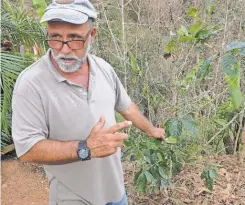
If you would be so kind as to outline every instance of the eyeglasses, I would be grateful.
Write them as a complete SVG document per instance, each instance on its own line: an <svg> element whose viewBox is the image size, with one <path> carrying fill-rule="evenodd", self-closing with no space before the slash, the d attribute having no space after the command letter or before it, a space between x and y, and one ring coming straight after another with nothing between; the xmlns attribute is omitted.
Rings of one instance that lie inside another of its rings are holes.
<svg viewBox="0 0 245 205"><path fill-rule="evenodd" d="M64 44L68 44L66 45L72 50L79 50L84 48L84 45L87 39L91 33L91 29L87 34L84 39L78 40L71 40L67 41L55 40L48 39L46 40L48 44L49 47L56 50L61 50L63 48Z"/></svg>

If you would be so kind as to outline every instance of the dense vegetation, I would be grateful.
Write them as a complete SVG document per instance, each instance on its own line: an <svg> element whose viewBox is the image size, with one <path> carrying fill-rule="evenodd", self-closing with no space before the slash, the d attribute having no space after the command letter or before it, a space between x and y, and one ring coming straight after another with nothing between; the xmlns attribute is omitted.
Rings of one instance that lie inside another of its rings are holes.
<svg viewBox="0 0 245 205"><path fill-rule="evenodd" d="M124 159L136 164L138 172L135 177L135 182L140 192L155 192L172 186L171 178L180 171L182 166L186 163L194 162L204 156L214 155L235 154L242 156L245 149L243 144L245 140L242 136L245 118L244 110L245 84L245 3L241 1L226 0L224 5L221 0L205 1L166 1L153 0L112 1L108 0L101 3L93 1L99 11L99 18L97 22L98 35L93 45L93 53L103 58L112 64L132 99L136 103L147 118L156 126L164 127L166 129L167 143L147 138L144 134L134 128L129 131L130 137L125 143ZM44 53L46 49L44 41L45 37L44 27L38 23L38 19L42 14L46 5L45 1L39 0L33 0L34 9L30 14L24 6L24 1L19 5L14 6L11 2L3 0L1 25L2 29L1 48L1 87L3 95L1 97L2 131L1 150L11 143L11 95L14 83L19 72L36 60ZM202 178L206 180L207 187L212 190L213 181L217 175L215 166L202 171ZM178 60L173 60L175 56ZM118 120L122 119L118 115Z"/></svg>

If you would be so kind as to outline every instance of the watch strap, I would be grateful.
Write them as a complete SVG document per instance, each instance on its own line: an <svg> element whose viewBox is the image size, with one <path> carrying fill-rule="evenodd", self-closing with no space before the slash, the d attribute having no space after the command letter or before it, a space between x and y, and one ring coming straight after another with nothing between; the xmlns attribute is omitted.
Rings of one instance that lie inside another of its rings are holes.
<svg viewBox="0 0 245 205"><path fill-rule="evenodd" d="M89 148L87 146L87 140L82 140L80 141L79 142L78 149L77 154L78 152L78 157L83 161L92 159L89 157L91 156L91 152ZM84 149L88 151L88 157L84 158L81 158L79 154L79 151L82 149Z"/></svg>

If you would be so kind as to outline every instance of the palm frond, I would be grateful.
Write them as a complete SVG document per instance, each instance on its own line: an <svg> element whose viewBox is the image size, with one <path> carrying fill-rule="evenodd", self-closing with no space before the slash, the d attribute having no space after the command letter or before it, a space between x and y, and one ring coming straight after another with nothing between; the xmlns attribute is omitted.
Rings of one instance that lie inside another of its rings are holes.
<svg viewBox="0 0 245 205"><path fill-rule="evenodd" d="M45 31L42 27L38 20L33 16L31 12L27 10L24 6L24 0L14 2L7 0L1 0L2 5L1 12L1 24L2 32L1 41L6 49L10 47L6 47L5 46L6 42L12 44L10 46L11 52L0 52L1 62L1 74L0 87L2 92L1 99L1 128L2 126L1 133L2 138L1 141L1 150L6 146L12 143L11 132L11 103L12 95L14 84L17 78L21 71L30 65L34 60L31 53L28 53L29 58L25 53L23 58L19 52L22 45L25 47L25 51L31 51L34 46L38 46L45 50L45 46L44 42L45 36Z"/></svg>
<svg viewBox="0 0 245 205"><path fill-rule="evenodd" d="M1 131L2 137L3 135L1 142L1 149L5 147L7 145L9 145L9 142L12 142L11 135L11 105L12 93L15 81L20 72L33 62L32 58L23 57L19 55L11 53L3 52L1 52L1 89L3 94L1 97L1 127L2 127Z"/></svg>
<svg viewBox="0 0 245 205"><path fill-rule="evenodd" d="M10 135L7 134L2 131L1 132L1 152L4 148L5 147L13 143L13 141Z"/></svg>
<svg viewBox="0 0 245 205"><path fill-rule="evenodd" d="M13 43L14 47L18 49L20 45L24 45L27 47L32 47L35 45L42 45L44 41L45 37L45 30L38 21L38 20L33 17L32 14L21 6L17 7L19 6L12 5L9 1L5 0L3 3L1 23L1 26L3 31L2 40L9 40Z"/></svg>
<svg viewBox="0 0 245 205"><path fill-rule="evenodd" d="M9 13L2 13L1 18L1 32L2 30L1 42L3 42L7 40L11 40L12 39L11 36L13 35L15 35L13 34L17 32L17 26L13 20L12 22L12 19Z"/></svg>

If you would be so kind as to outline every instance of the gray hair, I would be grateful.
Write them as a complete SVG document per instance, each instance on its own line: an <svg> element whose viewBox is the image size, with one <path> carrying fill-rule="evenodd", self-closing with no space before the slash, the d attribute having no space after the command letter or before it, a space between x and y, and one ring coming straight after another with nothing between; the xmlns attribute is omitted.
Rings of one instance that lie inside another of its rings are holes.
<svg viewBox="0 0 245 205"><path fill-rule="evenodd" d="M92 29L94 25L93 25L95 21L96 20L92 18L88 18L88 22L87 20L89 29Z"/></svg>

